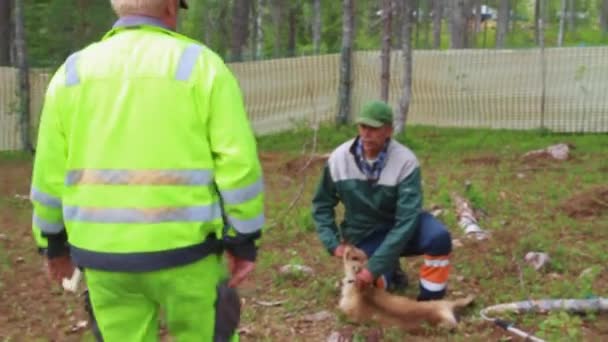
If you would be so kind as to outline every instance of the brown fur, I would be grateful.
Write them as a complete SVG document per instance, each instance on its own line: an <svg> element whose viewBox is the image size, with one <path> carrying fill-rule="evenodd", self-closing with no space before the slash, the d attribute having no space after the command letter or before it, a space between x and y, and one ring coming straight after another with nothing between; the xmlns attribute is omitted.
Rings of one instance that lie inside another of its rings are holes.
<svg viewBox="0 0 608 342"><path fill-rule="evenodd" d="M348 246L345 250L343 258L345 276L343 280L341 297L339 307L349 318L359 322L374 319L385 325L399 327L403 329L412 330L421 327L424 322L449 328L455 328L458 324L454 310L469 305L473 300L473 296L455 300L444 300L419 302L404 297L391 294L382 289L371 287L360 289L355 286L355 276L368 260L364 252L352 246Z"/></svg>

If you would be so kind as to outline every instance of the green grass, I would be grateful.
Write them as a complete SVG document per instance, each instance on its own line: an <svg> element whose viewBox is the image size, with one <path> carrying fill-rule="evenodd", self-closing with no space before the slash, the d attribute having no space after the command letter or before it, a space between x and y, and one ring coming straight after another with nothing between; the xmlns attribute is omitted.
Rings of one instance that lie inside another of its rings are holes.
<svg viewBox="0 0 608 342"><path fill-rule="evenodd" d="M4 151L0 151L0 162L22 161L23 161L31 159L31 155L29 153L23 152Z"/></svg>
<svg viewBox="0 0 608 342"><path fill-rule="evenodd" d="M405 133L397 137L400 142L404 143L418 154L425 156L429 154L474 153L482 151L510 153L515 152L525 152L531 149L544 147L548 144L563 142L569 142L589 152L598 152L608 148L608 140L606 134L564 134L538 130L525 131L459 128L442 128L423 126L412 126L407 128ZM297 127L296 129L276 134L258 137L258 146L261 151L277 151L293 153L301 153L303 145L310 146L313 133L310 129ZM318 149L322 151L328 151L350 138L356 135L356 127L347 125L343 126L325 125L320 127L318 134Z"/></svg>
<svg viewBox="0 0 608 342"><path fill-rule="evenodd" d="M474 308L466 313L461 331L450 337L456 340L486 340L493 336L493 328L480 322L477 313L483 307L500 303L525 300L529 298L584 298L607 295L608 285L598 269L605 273L607 256L603 252L608 232L598 227L608 227L608 215L586 220L569 218L559 207L574 194L606 183L605 173L608 157L608 138L601 134L557 134L546 131L524 131L469 129L450 129L415 126L397 138L416 153L421 163L425 194L425 206L438 205L444 209L442 217L454 237L462 241L465 246L454 250L454 267L450 285L452 293L476 293L477 299ZM265 295L273 297L276 293L302 304L278 308L271 314L279 316L295 308L299 312L315 312L324 308L334 313L339 293L334 284L342 277L339 262L329 257L315 235L310 216L310 199L319 174L317 170L308 174L302 197L287 219L267 231L263 239L257 280L262 281L264 275L273 274L271 285L263 287ZM565 313L552 315L515 315L511 318L524 329L538 332L549 339L562 333L574 339L584 335L583 324L593 325L594 321ZM287 161L311 151L313 133L310 129L299 128L281 134L259 137L259 151L277 153ZM485 243L468 242L457 225L450 196L454 191L466 196L476 208L482 211L481 226L492 233L491 240ZM523 153L561 142L573 144L572 160L529 165L520 160ZM267 190L268 213L282 212L291 200L297 196L303 178L292 178L290 186L274 187L272 181ZM317 152L328 152L357 133L354 127L326 125L319 129ZM290 261L288 250L299 254L298 260L317 270L314 278L294 281L277 274L276 269ZM553 258L548 267L537 272L525 263L523 259L528 251L547 252ZM255 335L251 339L271 336L285 338L290 336L287 326ZM319 328L328 336L329 331L352 325L338 315L337 321ZM410 280L415 283L419 261L414 259L406 261ZM271 319L264 308L250 307L245 309L249 316ZM402 332L389 330L384 333L387 340L400 341L405 338ZM429 329L425 338L442 340L448 336L439 330ZM276 178L282 169L276 167L267 172L266 178ZM354 327L356 336L363 336L369 327ZM498 159L494 164L474 163L488 157ZM405 293L414 297L418 289L412 285ZM584 277L579 276L587 267L593 270ZM295 286L302 286L303 281L308 291L295 290Z"/></svg>
<svg viewBox="0 0 608 342"><path fill-rule="evenodd" d="M604 134L556 134L545 131L522 131L443 128L412 126L399 139L415 152L421 164L426 209L435 205L444 209L441 219L464 246L454 249L449 296L456 297L471 293L477 296L474 306L464 312L462 324L454 334L428 327L421 335L412 336L393 329L384 330L384 341L421 340L486 341L507 338L508 334L480 321L478 311L486 306L535 298L585 298L608 295L606 242L608 238L608 214L587 220L571 218L562 211L561 205L574 195L605 183L608 164L608 137ZM312 130L299 127L291 131L257 138L265 168L266 212L270 224L263 236L256 270L251 281L241 289L244 303L241 326L248 329L242 341L322 341L334 330L351 329L356 339L361 341L376 326L372 324L357 325L350 322L335 309L339 296L338 283L342 275L340 262L329 256L317 238L310 212L310 200L320 174L320 165L314 165L303 174L287 174L286 163L296 158L306 158L312 145ZM553 341L562 337L575 340L603 340L608 338L606 315L579 316L565 313L506 315L502 318L513 320L518 327ZM480 225L492 233L490 241L481 243L468 240L457 225L451 195L455 192L467 197L480 212ZM522 161L521 156L529 150L543 148L558 142L566 142L575 146L570 161L529 164ZM0 196L0 212L16 215L19 227L0 227L11 238L29 233L28 206L12 198ZM318 131L317 153L328 152L356 134L355 127L326 125ZM551 258L549 266L537 272L525 263L523 259L528 251L547 252ZM402 261L412 284L405 292L406 296L416 297L419 257ZM314 275L281 275L279 268L288 263L301 264L314 268ZM26 164L31 157L21 153L0 153L0 173L5 165ZM323 310L331 312L335 318L316 322L303 322L302 317ZM25 254L20 250L6 251L0 240L0 276L10 271L3 267L9 255ZM47 337L43 329L32 326L30 336ZM286 300L284 304L268 307L256 302ZM71 309L78 308L81 302L75 297ZM43 303L56 301L52 294ZM14 174L15 182L26 181ZM286 208L299 197L288 213ZM35 257L26 264L40 262ZM90 335L85 335L84 341L90 340ZM33 323L37 314L33 311Z"/></svg>

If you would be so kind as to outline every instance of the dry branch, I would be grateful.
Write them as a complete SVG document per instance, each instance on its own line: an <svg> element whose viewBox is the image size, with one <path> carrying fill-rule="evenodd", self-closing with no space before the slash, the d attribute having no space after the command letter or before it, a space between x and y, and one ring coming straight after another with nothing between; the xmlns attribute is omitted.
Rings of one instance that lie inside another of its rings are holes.
<svg viewBox="0 0 608 342"><path fill-rule="evenodd" d="M464 230L466 235L470 237L474 238L478 240L484 240L489 238L489 234L486 230L481 229L475 216L474 212L469 203L466 199L459 195L455 193L452 194L452 199L454 203L459 226Z"/></svg>
<svg viewBox="0 0 608 342"><path fill-rule="evenodd" d="M527 160L540 158L547 157L557 160L563 161L569 159L570 145L563 143L550 146L544 149L534 150L526 153L522 157Z"/></svg>
<svg viewBox="0 0 608 342"><path fill-rule="evenodd" d="M317 118L317 110L316 105L313 99L313 94L312 89L309 87L307 87L310 98L312 102L312 108L314 115L313 124L313 128L312 147L308 159L305 163L300 170L300 172L306 169L310 165L317 155L316 152L317 148L318 136L318 132L320 124ZM289 213L295 206L299 200L302 196L306 185L307 178L305 172L302 178L302 182L299 189L297 193L290 203L287 208L277 220L269 226L273 226L279 223L282 223ZM301 152L304 153L305 149Z"/></svg>

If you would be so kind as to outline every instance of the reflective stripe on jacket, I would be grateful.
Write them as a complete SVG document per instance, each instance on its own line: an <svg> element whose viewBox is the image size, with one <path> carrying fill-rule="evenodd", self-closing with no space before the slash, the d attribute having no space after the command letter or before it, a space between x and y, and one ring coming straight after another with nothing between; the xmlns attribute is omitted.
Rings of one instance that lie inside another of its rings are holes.
<svg viewBox="0 0 608 342"><path fill-rule="evenodd" d="M247 118L238 82L220 58L203 45L148 21L133 20L117 24L103 39L70 56L53 77L48 88L40 124L32 182L33 228L48 237L67 231L73 259L81 266L109 270L152 270L193 261L208 254L214 238L221 238L226 223L239 234L256 234L264 224L262 171L257 157L256 142Z"/></svg>

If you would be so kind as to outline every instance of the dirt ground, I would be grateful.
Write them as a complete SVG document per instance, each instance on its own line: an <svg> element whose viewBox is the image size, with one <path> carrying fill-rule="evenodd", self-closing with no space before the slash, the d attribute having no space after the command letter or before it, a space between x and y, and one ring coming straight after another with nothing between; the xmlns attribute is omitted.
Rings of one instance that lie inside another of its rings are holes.
<svg viewBox="0 0 608 342"><path fill-rule="evenodd" d="M29 192L31 166L29 162L14 162L0 162L0 195L4 201L10 201L9 205L0 205L0 227L7 227L8 231L0 231L0 269L0 337L1 341L28 341L43 337L51 341L79 341L81 337L77 325L79 321L86 320L79 298L75 295L65 294L58 288L51 288L45 274L43 263L34 246L30 231L29 203L24 198Z"/></svg>
<svg viewBox="0 0 608 342"><path fill-rule="evenodd" d="M488 155L476 156L477 157L464 158L463 161L464 164L483 165L489 165L494 166L498 165L501 161L499 157L493 154L486 154Z"/></svg>
<svg viewBox="0 0 608 342"><path fill-rule="evenodd" d="M564 202L560 207L571 217L577 219L588 219L596 217L608 211L608 186L599 186L579 193Z"/></svg>
<svg viewBox="0 0 608 342"><path fill-rule="evenodd" d="M27 161L0 161L0 202L0 226L8 229L0 231L0 341L72 341L91 340L82 323L88 321L83 309L82 296L66 293L56 287L52 287L45 276L42 261L35 250L30 232L30 211L26 196L29 190L31 164ZM318 278L336 279L335 272L337 265L327 264L317 251L324 249L308 231L288 230L290 244L287 250L281 239L267 240L263 246L266 253L276 253L276 259L269 258L269 265L261 265L252 278L242 286L244 313L241 329L242 341L277 340L325 341L331 331L339 331L345 341L351 341L355 333L369 341L382 341L387 333L383 330L372 326L356 329L351 325L345 325L337 318L316 321L303 319L304 315L325 309L332 311L335 304L326 302L327 295L335 301L339 293L336 285L328 280L313 280L299 276L277 279L273 274L278 272L278 266L284 264L286 251L297 251L297 257L314 267ZM264 153L260 155L266 175L267 201L288 203L296 197L294 190L306 175L318 174L327 156L321 155L296 157L281 153ZM579 219L589 219L608 212L608 187L592 187L565 201L560 208L570 216ZM472 242L468 243L466 260L475 260L476 256L491 254L496 247L506 251L518 249L516 241L524 237L525 232L517 230L497 230L492 239L501 242L494 245ZM501 330L488 323L477 322L468 325L457 340L507 341L512 339ZM455 272L454 276L461 284L453 287L452 294L457 295L467 291L479 294L485 292L483 279L463 276ZM466 165L494 169L506 162L493 153L464 158L460 161ZM323 288L330 293L315 297L314 293L301 296L311 301L303 303L273 304L273 300L289 298L290 294L285 288L305 292ZM608 339L608 323L603 319L596 323L583 326L587 340L598 340ZM412 341L432 341L455 340L449 335L432 333L407 337ZM505 273L518 273L516 263L506 269L495 269L488 264L487 277L498 277ZM408 262L408 269L413 270L420 266L420 260ZM273 212L266 216L281 217L285 212ZM296 207L287 216L299 214ZM597 282L607 281L604 273ZM543 159L541 165L554 164ZM506 196L518 196L509 192ZM533 325L522 327L533 329Z"/></svg>
<svg viewBox="0 0 608 342"><path fill-rule="evenodd" d="M566 200L560 205L560 209L564 211L570 217L576 219L591 219L608 212L608 185L599 185L577 193L570 198ZM537 154L524 156L522 159L527 165L538 168L549 167L565 163L566 161L557 160L548 153L545 152ZM488 164L488 157L473 159L472 160L481 163ZM569 156L567 161L571 163L577 161L576 157ZM600 172L606 172L606 168L600 168ZM574 145L568 144L569 148L574 148ZM472 162L471 159L465 161ZM495 160L490 157L490 160Z"/></svg>

